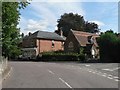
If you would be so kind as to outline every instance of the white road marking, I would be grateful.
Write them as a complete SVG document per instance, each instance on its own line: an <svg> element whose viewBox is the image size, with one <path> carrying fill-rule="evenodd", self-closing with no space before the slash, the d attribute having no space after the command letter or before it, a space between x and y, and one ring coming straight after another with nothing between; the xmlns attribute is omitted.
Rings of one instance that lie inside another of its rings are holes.
<svg viewBox="0 0 120 90"><path fill-rule="evenodd" d="M91 72L93 71L88 71Z"/></svg>
<svg viewBox="0 0 120 90"><path fill-rule="evenodd" d="M118 78L120 77L114 76L114 78Z"/></svg>
<svg viewBox="0 0 120 90"><path fill-rule="evenodd" d="M99 75L105 77L109 79L112 79L116 81L120 81L120 80L118 80L119 77L111 75L111 74L104 73L96 71L89 69L84 69L88 71L88 72L92 72L91 73ZM113 71L113 69L112 70L110 69L102 69L105 70ZM120 68L115 68L114 70L117 69L118 69Z"/></svg>
<svg viewBox="0 0 120 90"><path fill-rule="evenodd" d="M48 70L49 73L54 74L56 73L54 73L50 70Z"/></svg>
<svg viewBox="0 0 120 90"><path fill-rule="evenodd" d="M101 69L107 71L112 71L112 69Z"/></svg>
<svg viewBox="0 0 120 90"><path fill-rule="evenodd" d="M69 88L72 88L71 85L70 85L65 81L61 78L59 78L62 82L66 84Z"/></svg>
<svg viewBox="0 0 120 90"><path fill-rule="evenodd" d="M101 75L105 77L107 76L105 75Z"/></svg>
<svg viewBox="0 0 120 90"><path fill-rule="evenodd" d="M117 79L113 79L118 82L120 80Z"/></svg>
<svg viewBox="0 0 120 90"><path fill-rule="evenodd" d="M86 67L89 66L91 65L85 64Z"/></svg>
<svg viewBox="0 0 120 90"><path fill-rule="evenodd" d="M108 77L106 78L111 79L112 79L114 78Z"/></svg>
<svg viewBox="0 0 120 90"><path fill-rule="evenodd" d="M108 69L101 69L107 71L112 71L120 69L120 67L116 67L118 68Z"/></svg>

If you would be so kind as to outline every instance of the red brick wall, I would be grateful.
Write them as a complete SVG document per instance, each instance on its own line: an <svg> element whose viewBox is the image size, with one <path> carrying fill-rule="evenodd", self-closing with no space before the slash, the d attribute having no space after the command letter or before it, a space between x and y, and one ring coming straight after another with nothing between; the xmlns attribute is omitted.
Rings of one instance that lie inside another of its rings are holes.
<svg viewBox="0 0 120 90"><path fill-rule="evenodd" d="M22 45L23 48L28 48L26 47L31 48L29 47L33 48L31 47L37 47L37 53L38 55L40 51L41 54L41 52L54 51L60 50L64 50L64 47L62 47L63 42L61 41L54 41L54 47L52 47L52 40L45 40L35 39L31 39L27 38L23 40Z"/></svg>
<svg viewBox="0 0 120 90"><path fill-rule="evenodd" d="M37 48L38 52L41 52L39 53L43 52L52 51L63 50L62 43L61 41L54 41L54 47L52 47L52 40L38 40L37 38L37 45L38 47Z"/></svg>

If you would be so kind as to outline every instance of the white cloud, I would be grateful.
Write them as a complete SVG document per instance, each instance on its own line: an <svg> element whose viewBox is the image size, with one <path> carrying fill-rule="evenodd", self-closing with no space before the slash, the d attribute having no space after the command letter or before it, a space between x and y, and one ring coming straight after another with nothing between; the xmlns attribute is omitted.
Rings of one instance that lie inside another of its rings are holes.
<svg viewBox="0 0 120 90"><path fill-rule="evenodd" d="M43 3L39 2L41 3L31 3L31 6L33 9L38 15L37 16L39 15L41 19L42 16L42 20L43 19L47 20L52 23L53 22L55 21L57 17L55 16L54 12L51 11L53 10L49 10L51 9L47 6L50 4Z"/></svg>
<svg viewBox="0 0 120 90"><path fill-rule="evenodd" d="M99 25L97 26L101 26L99 27L106 25L104 23L100 21L94 20L95 21L90 21L88 22L93 22L97 24Z"/></svg>
<svg viewBox="0 0 120 90"><path fill-rule="evenodd" d="M28 22L26 30L27 29L32 31L37 30L45 30L46 29L48 25L47 21L44 20L36 21L32 19L29 19Z"/></svg>
<svg viewBox="0 0 120 90"><path fill-rule="evenodd" d="M24 33L25 35L29 33L29 32L33 32L32 33L38 30L44 30L42 31L47 30L47 28L49 25L47 21L48 20L38 20L28 19L28 20L23 17L21 17L19 27L21 27L20 30L21 28L21 33Z"/></svg>
<svg viewBox="0 0 120 90"><path fill-rule="evenodd" d="M27 31L26 35L28 32L28 31L33 33L34 32L38 30L43 30L41 31L47 30L48 25L49 25L47 21L45 20L41 20L37 21L32 19L29 19L27 25L27 27L23 30Z"/></svg>
<svg viewBox="0 0 120 90"><path fill-rule="evenodd" d="M79 3L75 3L65 2L66 3L62 2L61 3L53 2L36 2L38 3L35 2L31 3L31 5L32 9L38 14L36 16L40 15L38 16L43 19L44 21L44 19L48 21L52 26L56 26L57 22L57 21L60 17L62 15L65 13L71 13L69 12L77 13L81 15L85 15L85 13L83 9L82 10L82 6L81 3L77 4Z"/></svg>
<svg viewBox="0 0 120 90"><path fill-rule="evenodd" d="M35 30L45 30L49 31L48 30L53 32L55 30L57 23L57 21L60 17L62 15L65 13L71 13L69 12L77 13L81 15L84 15L85 14L84 11L81 6L81 3L77 4L79 3L69 3L71 2L67 3L69 2L63 3L64 2L59 3L55 2L51 2L52 1L54 0L49 0L50 2L31 2L30 6L31 10L31 13L34 13L34 16L32 17L37 17L35 20L35 18L33 19L28 13L28 16L21 16L20 26L21 28L21 32L25 33L26 34L31 31L32 33ZM70 0L72 1L74 0ZM24 13L26 13L25 11ZM29 20L28 18L29 16Z"/></svg>
<svg viewBox="0 0 120 90"><path fill-rule="evenodd" d="M48 4L44 3L32 3L32 5L31 6L34 11L34 12L38 13L35 15L39 18L37 19L42 19L43 22L47 22L48 26L50 26L55 27L57 24L57 16L56 16L54 11L53 11L49 8ZM52 29L51 31L53 31ZM48 28L47 27L47 29L48 29Z"/></svg>
<svg viewBox="0 0 120 90"><path fill-rule="evenodd" d="M60 3L54 2L35 2L31 3L31 6L35 13L36 12L38 15L35 16L38 16L39 14L40 18L42 17L42 19L46 19L50 22L52 23L56 23L57 19L59 19L60 16L65 13L71 13L69 12L77 13L81 15L85 15L85 13L80 2L78 5L78 3L64 2L66 3L62 2Z"/></svg>

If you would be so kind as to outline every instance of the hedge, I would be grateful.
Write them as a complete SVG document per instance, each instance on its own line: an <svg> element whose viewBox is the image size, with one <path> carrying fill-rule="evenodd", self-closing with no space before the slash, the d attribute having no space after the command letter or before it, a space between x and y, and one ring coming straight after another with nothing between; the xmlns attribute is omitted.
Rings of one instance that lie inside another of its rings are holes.
<svg viewBox="0 0 120 90"><path fill-rule="evenodd" d="M70 53L58 53L50 52L49 52L42 53L42 56L37 58L39 59L37 60L48 61L84 61L85 59L85 55L84 54Z"/></svg>

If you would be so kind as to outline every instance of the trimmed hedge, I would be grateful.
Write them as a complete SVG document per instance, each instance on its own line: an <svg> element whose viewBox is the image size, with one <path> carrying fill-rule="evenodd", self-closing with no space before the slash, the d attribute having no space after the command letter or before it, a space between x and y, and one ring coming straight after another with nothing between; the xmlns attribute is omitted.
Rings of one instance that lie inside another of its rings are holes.
<svg viewBox="0 0 120 90"><path fill-rule="evenodd" d="M52 52L46 52L42 53L42 56L37 58L39 59L37 60L46 61L84 61L85 59L85 55L84 54L70 53L62 53L56 52L58 53Z"/></svg>

